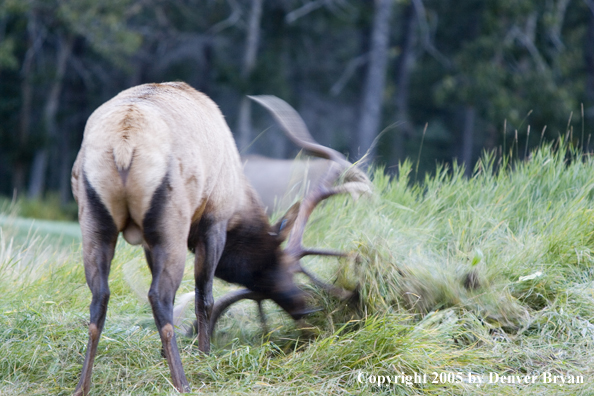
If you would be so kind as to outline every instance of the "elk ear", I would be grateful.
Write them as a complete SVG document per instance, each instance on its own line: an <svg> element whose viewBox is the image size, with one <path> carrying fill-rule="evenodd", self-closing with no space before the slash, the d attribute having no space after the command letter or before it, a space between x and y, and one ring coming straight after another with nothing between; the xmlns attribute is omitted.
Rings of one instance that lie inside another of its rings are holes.
<svg viewBox="0 0 594 396"><path fill-rule="evenodd" d="M277 238L280 242L284 241L290 233L299 212L300 202L298 202L293 205L288 210L285 214L277 223L272 226L271 233L276 234Z"/></svg>

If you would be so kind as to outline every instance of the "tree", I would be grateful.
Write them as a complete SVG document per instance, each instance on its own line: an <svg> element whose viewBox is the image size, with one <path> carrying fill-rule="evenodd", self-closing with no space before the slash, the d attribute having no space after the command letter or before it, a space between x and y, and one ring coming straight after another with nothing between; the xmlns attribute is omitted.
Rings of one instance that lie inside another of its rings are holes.
<svg viewBox="0 0 594 396"><path fill-rule="evenodd" d="M256 64L256 59L260 38L260 26L262 14L263 0L251 0L251 6L248 21L243 61L242 62L241 77L247 88L252 73ZM245 150L250 143L251 137L251 101L243 94L240 102L238 120L237 135L238 145L240 150Z"/></svg>
<svg viewBox="0 0 594 396"><path fill-rule="evenodd" d="M375 0L375 10L374 14L368 65L365 80L365 84L362 96L362 100L359 123L359 127L357 132L355 145L352 151L354 153L358 151L361 153L369 152L370 157L373 158L376 150L372 145L379 132L379 128L381 124L381 120L388 54L390 31L390 22L393 0Z"/></svg>
<svg viewBox="0 0 594 396"><path fill-rule="evenodd" d="M20 114L20 119L18 131L17 146L15 159L13 164L14 168L13 173L13 188L15 192L19 194L25 191L25 187L26 167L29 160L29 155L31 151L30 132L30 128L32 115L33 95L33 85L32 80L34 60L41 47L44 37L44 32L38 28L38 18L36 10L31 9L26 12L27 25L28 46L21 71L22 78L21 87L21 94L22 102Z"/></svg>
<svg viewBox="0 0 594 396"><path fill-rule="evenodd" d="M70 198L68 170L71 164L67 132L59 128L57 116L60 110L60 100L63 89L65 75L71 58L73 45L77 37L87 40L95 50L107 53L110 59L121 66L125 65L125 56L135 50L139 43L138 36L122 27L117 21L125 17L125 8L109 8L89 2L71 0L54 3L46 1L32 1L28 3L28 29L31 43L23 65L23 71L21 121L21 139L23 146L32 147L28 141L31 119L31 108L34 93L31 85L32 67L36 56L42 54L45 63L49 59L53 60L53 65L45 65L54 73L38 72L47 82L48 88L46 92L40 131L36 136L41 142L34 155L31 168L28 192L29 198L40 198L45 190L50 156L54 165L52 169L58 176L62 201L66 202ZM14 187L23 191L25 167L18 164ZM122 7L122 2L117 3Z"/></svg>
<svg viewBox="0 0 594 396"><path fill-rule="evenodd" d="M509 2L497 1L466 3L469 9L461 11L469 20L463 39L458 41L458 47L452 46L453 40L449 37L452 66L443 76L436 92L437 102L457 115L462 133L458 139L459 148L458 157L466 164L469 171L477 154L476 146L490 142L494 145L498 141L517 135L515 131L532 124L539 131L548 123L563 125L575 107L577 98L568 94L570 84L563 58L567 51L560 38L560 27L563 23L567 2L563 0L557 3L555 7L539 2ZM498 139L481 133L479 142L475 129L479 125L492 134L497 134L506 119L509 134ZM519 131L520 143L528 144L525 130ZM446 13L445 8L450 6L442 3L440 12ZM545 41L540 37L550 37ZM443 35L452 34L451 30Z"/></svg>
<svg viewBox="0 0 594 396"><path fill-rule="evenodd" d="M45 105L43 117L43 123L47 136L50 141L55 141L58 136L58 127L56 118L59 107L60 96L63 86L63 81L74 40L73 36L66 36L63 34L58 34L56 43L58 47L56 56L55 73ZM44 146L37 151L33 160L28 192L28 197L37 199L41 198L45 185L45 181L49 151L48 147ZM63 158L66 153L62 153L63 155L58 157Z"/></svg>
<svg viewBox="0 0 594 396"><path fill-rule="evenodd" d="M405 5L402 13L401 22L402 32L400 46L400 53L397 60L395 80L396 88L395 100L396 114L397 121L401 123L396 134L393 151L397 160L403 160L405 156L405 141L409 139L413 134L413 127L409 112L409 101L411 72L415 61L414 52L415 32L417 24L417 15L415 7L412 1Z"/></svg>
<svg viewBox="0 0 594 396"><path fill-rule="evenodd" d="M587 28L586 33L584 36L584 57L586 68L586 92L585 96L586 100L586 114L589 121L589 126L594 125L594 0L585 0L588 7L586 11L587 19Z"/></svg>

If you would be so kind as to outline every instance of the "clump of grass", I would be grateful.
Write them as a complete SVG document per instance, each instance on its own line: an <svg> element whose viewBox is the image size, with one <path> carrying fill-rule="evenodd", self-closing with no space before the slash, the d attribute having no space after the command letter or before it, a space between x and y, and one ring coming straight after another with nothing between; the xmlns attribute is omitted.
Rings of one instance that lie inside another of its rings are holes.
<svg viewBox="0 0 594 396"><path fill-rule="evenodd" d="M487 155L480 161L472 178L465 179L461 168L439 168L435 176L428 177L422 185L409 186L410 163L402 164L399 177L392 182L380 170L374 175L377 197L360 206L338 199L328 204L317 216L332 218L327 222L319 222L315 236L325 235L325 244L331 245L351 240L364 264L360 265L362 299L369 312L405 309L423 313L459 305L496 320L502 325L518 327L526 322L528 311L540 310L578 277L590 279L592 266L590 251L594 218L590 207L594 176L590 171L593 162L588 158L567 163L565 157L570 154L566 148L553 151L550 147L544 147L534 153L530 161L518 163L513 167L495 169L494 158ZM328 213L345 213L341 219ZM343 237L346 228L352 238ZM473 278L472 287L468 283L468 276Z"/></svg>
<svg viewBox="0 0 594 396"><path fill-rule="evenodd" d="M592 253L594 222L593 159L561 144L558 148L543 146L522 163L485 154L469 179L455 163L451 169L441 166L421 183L411 183L412 163L402 163L398 177L391 179L380 168L373 173L375 195L353 203L349 197L334 197L316 210L305 234L305 245L352 251L349 259L309 258L302 263L330 282L359 290L360 303L338 301L302 280L313 304L323 309L296 324L271 302L266 304L269 332L264 335L253 302L234 304L218 325L211 356L201 356L193 338L179 337L183 365L196 393L253 394L465 394L492 395L509 394L589 394L593 392L592 369L594 361L594 257ZM56 246L46 251L48 241L31 237L22 244L12 242L4 233L0 234L0 270L7 275L0 278L0 394L70 394L77 383L87 339L88 306L91 296L85 283L79 247ZM110 276L111 300L95 366L92 391L97 394L173 394L166 363L160 354L160 343L148 304L141 297L151 278L140 249L119 243ZM504 385L433 381L433 373L459 375L538 375L546 372L584 376L584 384L562 386L543 383ZM382 386L368 380L370 376L415 375L427 375L430 381ZM193 290L192 258L188 257L186 271L179 294ZM236 287L217 280L214 286L216 297Z"/></svg>

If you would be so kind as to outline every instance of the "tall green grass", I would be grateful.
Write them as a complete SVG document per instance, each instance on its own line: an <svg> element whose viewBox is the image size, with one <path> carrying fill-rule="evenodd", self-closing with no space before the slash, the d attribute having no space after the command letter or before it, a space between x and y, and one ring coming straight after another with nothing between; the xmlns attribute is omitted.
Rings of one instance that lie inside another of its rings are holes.
<svg viewBox="0 0 594 396"><path fill-rule="evenodd" d="M56 221L73 221L77 219L77 206L75 202L71 202L67 204L62 204L58 194L48 193L43 199L35 198L20 197L11 199L7 197L0 196L0 209L5 208L9 208L9 210L22 217Z"/></svg>
<svg viewBox="0 0 594 396"><path fill-rule="evenodd" d="M594 394L594 254L594 160L563 145L555 149L547 145L532 153L528 161L514 162L487 154L479 161L471 178L465 178L463 168L439 166L435 174L416 184L411 183L412 163L402 163L398 177L390 178L379 169L373 173L374 195L354 202L348 197L335 197L315 211L305 236L305 245L351 251L349 259L309 258L303 263L328 281L359 290L360 303L337 301L299 278L311 295L310 303L323 309L296 324L270 302L265 305L270 333L263 335L254 304L245 301L232 307L218 325L211 356L200 356L194 339L180 336L183 364L194 391L201 394L433 394L437 395ZM0 245L0 395L41 394L70 394L77 382L87 341L88 306L91 296L84 279L79 245L69 248L44 242L43 235L31 238L24 244L14 244L3 228ZM119 243L110 276L111 300L93 376L92 393L99 395L174 394L148 303L139 297L147 289L150 278L141 250ZM465 379L470 374L487 378L491 372L501 375L543 375L583 375L584 384L570 385L544 384L540 378L534 384L476 384L463 380L433 382L433 373L458 374ZM415 375L427 375L427 383L378 385L367 380L373 376ZM193 290L192 261L189 257L180 293ZM215 294L220 295L235 287L216 281Z"/></svg>

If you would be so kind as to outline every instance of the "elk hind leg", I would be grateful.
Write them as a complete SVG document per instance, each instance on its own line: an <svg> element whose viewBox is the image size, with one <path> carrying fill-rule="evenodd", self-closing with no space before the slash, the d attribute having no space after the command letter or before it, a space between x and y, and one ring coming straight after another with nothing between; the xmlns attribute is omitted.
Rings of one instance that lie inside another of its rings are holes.
<svg viewBox="0 0 594 396"><path fill-rule="evenodd" d="M147 260L150 264L153 277L148 297L152 308L155 321L162 343L162 352L167 360L170 369L173 385L181 392L189 391L190 389L181 361L173 326L173 307L175 295L181 281L185 260L185 249L180 253L165 250L163 246L158 245L146 250Z"/></svg>
<svg viewBox="0 0 594 396"><path fill-rule="evenodd" d="M185 263L187 232L189 228L190 219L183 216L182 212L174 209L174 204L168 188L170 182L166 177L153 195L150 207L143 219L143 229L144 239L146 243L145 250L147 261L152 274L152 281L148 296L152 308L155 321L162 343L162 350L167 360L169 366L173 384L179 392L188 392L190 388L183 369L174 331L173 323L173 306L176 292L182 280ZM187 230L184 235L183 229Z"/></svg>
<svg viewBox="0 0 594 396"><path fill-rule="evenodd" d="M108 283L111 262L113 258L118 234L114 221L85 176L85 187L86 197L84 205L88 207L81 211L80 222L83 233L83 258L87 283L92 293L92 300L90 306L89 339L80 379L75 389L74 395L88 395L90 387L92 370L100 336L104 326L110 293Z"/></svg>

